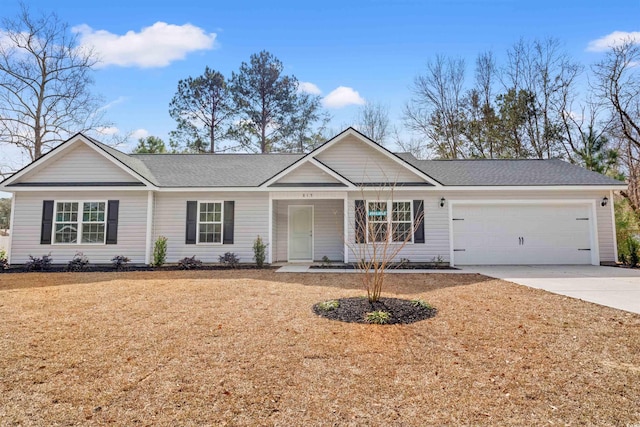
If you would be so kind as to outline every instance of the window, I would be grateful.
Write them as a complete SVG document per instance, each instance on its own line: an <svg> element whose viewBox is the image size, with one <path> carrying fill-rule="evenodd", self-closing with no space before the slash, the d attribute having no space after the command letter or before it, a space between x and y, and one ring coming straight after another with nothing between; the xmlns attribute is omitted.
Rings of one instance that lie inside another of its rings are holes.
<svg viewBox="0 0 640 427"><path fill-rule="evenodd" d="M73 202L56 202L55 206L54 227L54 243L59 244L105 244L106 210L106 202Z"/></svg>
<svg viewBox="0 0 640 427"><path fill-rule="evenodd" d="M198 205L198 243L222 243L223 216L222 207L222 202L200 202Z"/></svg>
<svg viewBox="0 0 640 427"><path fill-rule="evenodd" d="M412 203L408 201L376 201L367 203L367 240L370 242L383 242L389 240L393 242L412 242L413 236L413 220ZM391 206L391 215L387 212Z"/></svg>

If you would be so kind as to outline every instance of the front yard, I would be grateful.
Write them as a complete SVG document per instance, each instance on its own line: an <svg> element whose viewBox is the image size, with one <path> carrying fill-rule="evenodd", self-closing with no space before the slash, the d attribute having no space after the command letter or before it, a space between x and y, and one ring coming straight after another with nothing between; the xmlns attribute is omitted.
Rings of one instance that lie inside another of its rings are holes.
<svg viewBox="0 0 640 427"><path fill-rule="evenodd" d="M313 314L311 307L319 301L364 295L357 274L287 274L247 270L231 271L25 274L0 274L0 424L221 425L415 425L468 424L507 425L628 425L640 422L640 316L476 275L402 274L389 275L385 296L426 300L438 309L436 317L409 325L368 325L331 321Z"/></svg>

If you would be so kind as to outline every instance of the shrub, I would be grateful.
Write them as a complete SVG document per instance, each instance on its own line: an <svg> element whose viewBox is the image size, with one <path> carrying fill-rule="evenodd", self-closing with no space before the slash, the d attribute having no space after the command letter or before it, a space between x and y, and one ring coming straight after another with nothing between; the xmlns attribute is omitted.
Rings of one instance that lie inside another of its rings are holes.
<svg viewBox="0 0 640 427"><path fill-rule="evenodd" d="M627 263L632 267L637 266L639 261L640 261L638 251L639 253L640 246L637 240L633 236L628 236L625 242L625 244L627 251Z"/></svg>
<svg viewBox="0 0 640 427"><path fill-rule="evenodd" d="M329 258L329 257L325 255L325 256L322 257L322 265L325 266L331 266L332 262Z"/></svg>
<svg viewBox="0 0 640 427"><path fill-rule="evenodd" d="M114 256L111 260L112 264L112 267L116 270L121 271L119 270L124 270L127 268L127 264L131 261L128 257L120 255L116 255L118 256Z"/></svg>
<svg viewBox="0 0 640 427"><path fill-rule="evenodd" d="M153 259L154 257L153 265L158 267L163 265L166 261L167 247L167 238L163 236L159 236L155 242L154 246Z"/></svg>
<svg viewBox="0 0 640 427"><path fill-rule="evenodd" d="M331 311L336 309L340 307L339 301L335 300L327 300L329 301L325 301L318 303L318 308L324 311Z"/></svg>
<svg viewBox="0 0 640 427"><path fill-rule="evenodd" d="M185 270L198 269L202 267L202 261L196 259L195 255L191 257L186 257L178 261L178 264L179 268Z"/></svg>
<svg viewBox="0 0 640 427"><path fill-rule="evenodd" d="M24 268L28 271L44 271L49 270L51 266L52 260L50 252L48 255L43 255L42 258L32 257L34 256L29 255L29 261L25 262Z"/></svg>
<svg viewBox="0 0 640 427"><path fill-rule="evenodd" d="M258 268L263 268L266 256L266 252L267 244L265 244L259 234L253 244L254 259Z"/></svg>
<svg viewBox="0 0 640 427"><path fill-rule="evenodd" d="M412 302L411 303L414 307L418 307L426 309L433 309L433 306L427 302L421 299L414 299L410 301Z"/></svg>
<svg viewBox="0 0 640 427"><path fill-rule="evenodd" d="M67 271L79 272L85 270L89 264L89 259L81 252L76 252L73 258L68 262L67 267Z"/></svg>
<svg viewBox="0 0 640 427"><path fill-rule="evenodd" d="M390 317L389 313L381 310L377 310L372 312L366 313L365 318L365 319L368 323L379 324L385 324L389 322L390 318Z"/></svg>
<svg viewBox="0 0 640 427"><path fill-rule="evenodd" d="M9 268L9 266L6 251L2 249L0 249L0 270L5 270Z"/></svg>
<svg viewBox="0 0 640 427"><path fill-rule="evenodd" d="M228 252L223 255L219 256L219 262L224 265L233 268L237 268L238 265L240 260L239 259L236 255L237 254L230 252Z"/></svg>

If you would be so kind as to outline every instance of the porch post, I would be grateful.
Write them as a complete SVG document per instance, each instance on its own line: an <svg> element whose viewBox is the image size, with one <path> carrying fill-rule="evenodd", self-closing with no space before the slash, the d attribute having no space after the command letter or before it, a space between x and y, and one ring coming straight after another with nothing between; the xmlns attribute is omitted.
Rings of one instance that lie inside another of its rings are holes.
<svg viewBox="0 0 640 427"><path fill-rule="evenodd" d="M344 257L344 263L349 263L349 251L348 253L349 248L348 244L349 234L349 230L348 225L349 227L348 206L349 206L348 199L348 192L343 200L343 217L344 225L343 223L344 246L344 254L343 259Z"/></svg>
<svg viewBox="0 0 640 427"><path fill-rule="evenodd" d="M273 261L272 253L274 244L273 243L273 201L271 192L269 192L269 200L268 207L269 205L268 218L268 252L267 263L271 264Z"/></svg>

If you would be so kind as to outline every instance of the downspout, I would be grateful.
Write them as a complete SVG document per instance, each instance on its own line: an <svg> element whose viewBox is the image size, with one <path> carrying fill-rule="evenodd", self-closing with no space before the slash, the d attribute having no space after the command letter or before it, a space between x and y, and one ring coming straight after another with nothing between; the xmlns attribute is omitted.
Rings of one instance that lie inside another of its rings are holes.
<svg viewBox="0 0 640 427"><path fill-rule="evenodd" d="M154 191L148 191L147 196L147 209L146 232L146 239L145 262L146 265L150 265L151 261L151 250L153 239L153 234L154 204Z"/></svg>
<svg viewBox="0 0 640 427"><path fill-rule="evenodd" d="M15 225L14 224L16 199L17 193L13 192L12 195L11 209L9 227L9 243L7 253L7 260L10 265L11 263L12 248L12 244L13 238Z"/></svg>

